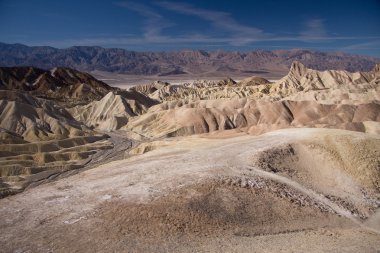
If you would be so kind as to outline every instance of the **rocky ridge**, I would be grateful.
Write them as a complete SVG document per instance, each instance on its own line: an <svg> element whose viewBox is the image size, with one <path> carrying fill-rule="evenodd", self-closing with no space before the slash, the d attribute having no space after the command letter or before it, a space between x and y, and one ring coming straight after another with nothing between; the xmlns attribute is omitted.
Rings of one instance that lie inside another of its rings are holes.
<svg viewBox="0 0 380 253"><path fill-rule="evenodd" d="M0 66L33 66L45 69L50 69L58 66L77 69L83 71L91 71L95 70L136 75L156 75L161 76L191 74L195 75L210 74L217 76L235 75L234 76L260 75L271 72L285 73L293 61L300 61L310 68L321 70L338 69L352 71L369 71L379 59L367 56L360 56L341 53L329 53L299 49L266 51L260 50L243 53L239 52L213 51L208 52L200 50L184 50L176 52L137 52L114 48L107 48L84 46L79 46L62 49L47 47L30 47L19 44L10 44L0 43Z"/></svg>

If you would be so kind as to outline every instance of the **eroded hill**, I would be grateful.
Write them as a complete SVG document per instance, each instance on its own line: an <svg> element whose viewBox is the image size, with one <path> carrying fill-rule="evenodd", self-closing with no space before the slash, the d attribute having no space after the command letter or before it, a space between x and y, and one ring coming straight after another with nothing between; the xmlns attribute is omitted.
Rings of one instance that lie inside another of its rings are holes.
<svg viewBox="0 0 380 253"><path fill-rule="evenodd" d="M52 99L56 102L65 102L66 105L87 103L94 100L99 100L109 92L118 90L96 79L89 74L72 69L66 68L54 68L50 70L44 70L32 67L0 67L0 89L9 90L16 90L25 92L32 95L48 99Z"/></svg>
<svg viewBox="0 0 380 253"><path fill-rule="evenodd" d="M376 252L380 247L380 187L380 138L379 64L369 72L319 71L307 68L295 61L286 76L274 82L256 76L237 82L229 78L218 81L202 80L178 84L158 81L126 90L112 88L83 73L68 69L46 71L33 68L12 68L2 72L0 91L0 197L0 216L5 218L0 220L0 244L5 252L79 251L84 252L129 250L135 252L201 251L220 252L228 248L233 252L307 252Z"/></svg>

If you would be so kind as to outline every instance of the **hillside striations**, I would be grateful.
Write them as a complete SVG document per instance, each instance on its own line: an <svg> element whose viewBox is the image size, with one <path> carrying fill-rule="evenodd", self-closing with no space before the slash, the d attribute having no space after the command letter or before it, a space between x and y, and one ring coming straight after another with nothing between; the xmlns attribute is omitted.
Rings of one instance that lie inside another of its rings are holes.
<svg viewBox="0 0 380 253"><path fill-rule="evenodd" d="M306 67L301 52L300 61L294 61L285 77L275 81L255 75L236 82L231 78L177 82L153 81L125 90L113 88L85 73L65 68L54 68L50 71L32 67L1 68L0 103L0 217L0 243L4 252L101 252L105 251L160 252L337 252L376 252L380 247L380 87L380 64L365 72L350 72L346 70L317 70ZM162 69L151 69L173 75L188 71L204 71L213 53L200 51L176 51L183 60L183 66L173 62L174 72L163 63ZM86 64L86 53L96 57L98 51L115 52L108 67L122 59L116 56L127 51L87 47L70 49L73 59L64 58L66 63L79 62ZM227 57L234 66L220 64L213 66L227 76L229 71L245 71L245 65L239 65L249 57L235 52L218 52L220 59ZM130 70L150 68L152 59L146 56ZM51 53L49 60L62 50L50 48L30 48L19 46L24 50L39 50ZM287 55L289 51L263 52L254 56L271 60L272 54ZM128 53L128 57L140 57L142 53ZM166 59L175 62L169 54Z"/></svg>
<svg viewBox="0 0 380 253"><path fill-rule="evenodd" d="M70 108L69 111L78 121L83 122L88 126L96 128L96 129L109 131L119 129L128 123L129 118L145 113L150 106L156 103L155 101L141 94L137 95L139 93L125 91L120 95L110 92L99 101L94 101L86 105Z"/></svg>
<svg viewBox="0 0 380 253"><path fill-rule="evenodd" d="M0 67L0 89L11 90L17 90L27 92L32 95L63 102L75 104L78 103L87 103L87 102L100 99L110 91L117 90L114 88L109 86L105 83L96 79L87 73L77 71L73 69L63 68L54 68L49 71L31 67Z"/></svg>

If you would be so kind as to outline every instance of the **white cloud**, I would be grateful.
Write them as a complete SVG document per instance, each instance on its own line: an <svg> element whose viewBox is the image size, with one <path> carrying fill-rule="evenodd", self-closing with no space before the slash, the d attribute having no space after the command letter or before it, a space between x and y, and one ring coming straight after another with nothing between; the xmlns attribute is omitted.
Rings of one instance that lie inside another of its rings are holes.
<svg viewBox="0 0 380 253"><path fill-rule="evenodd" d="M144 17L144 37L148 40L157 38L162 36L162 30L169 27L173 26L174 24L170 22L163 18L161 14L155 11L151 8L146 5L141 4L133 2L117 2L116 5L126 8L138 13L140 15Z"/></svg>
<svg viewBox="0 0 380 253"><path fill-rule="evenodd" d="M244 25L240 23L233 19L229 13L219 11L207 10L199 8L194 7L191 5L183 3L165 2L157 2L156 4L166 9L182 14L195 16L201 19L209 21L215 28L224 30L232 32L236 34L243 34L247 36L254 36L261 37L265 36L262 30L255 27Z"/></svg>
<svg viewBox="0 0 380 253"><path fill-rule="evenodd" d="M324 24L324 20L322 19L310 19L305 23L306 29L302 31L298 37L301 40L305 40L303 41L309 42L324 40L330 40L335 38L333 37L328 35L327 31Z"/></svg>

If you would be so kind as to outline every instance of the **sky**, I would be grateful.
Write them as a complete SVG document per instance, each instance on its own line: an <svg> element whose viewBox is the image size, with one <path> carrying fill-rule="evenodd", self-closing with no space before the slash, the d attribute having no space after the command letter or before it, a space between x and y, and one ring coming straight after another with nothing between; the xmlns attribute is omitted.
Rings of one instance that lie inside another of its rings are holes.
<svg viewBox="0 0 380 253"><path fill-rule="evenodd" d="M0 42L9 43L20 43L32 46L51 46L59 48L82 45L89 46L115 47L138 51L169 51L187 49L246 51L257 50L273 50L297 48L325 51L336 51L380 57L380 0L341 1L337 0L322 1L302 0L272 0L251 1L229 0L187 0L179 1L165 0L161 1L137 0L119 1L79 0L0 0Z"/></svg>

